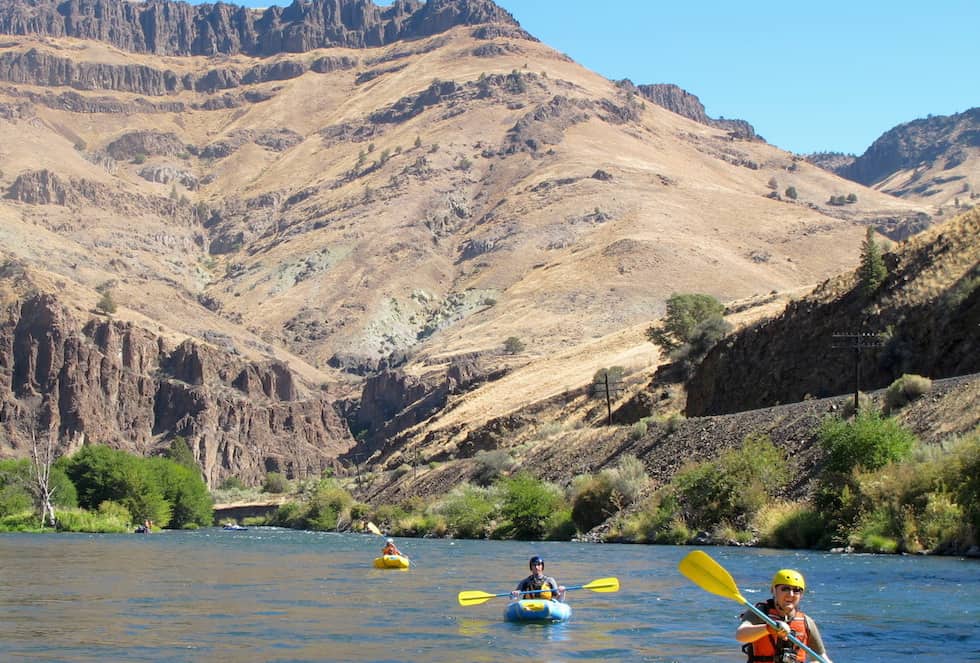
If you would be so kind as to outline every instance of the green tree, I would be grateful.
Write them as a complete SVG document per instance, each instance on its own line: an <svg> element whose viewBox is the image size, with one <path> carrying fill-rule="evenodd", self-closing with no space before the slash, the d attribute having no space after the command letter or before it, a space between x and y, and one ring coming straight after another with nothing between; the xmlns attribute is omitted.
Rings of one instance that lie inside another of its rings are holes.
<svg viewBox="0 0 980 663"><path fill-rule="evenodd" d="M79 506L95 512L104 501L118 502L127 508L134 523L148 519L160 526L166 526L170 518L170 506L164 498L160 486L142 458L101 445L92 445L85 447L64 462L64 470L77 489Z"/></svg>
<svg viewBox="0 0 980 663"><path fill-rule="evenodd" d="M525 343L516 336L510 336L504 342L504 351L508 354L515 355L525 350Z"/></svg>
<svg viewBox="0 0 980 663"><path fill-rule="evenodd" d="M785 191L786 197L795 201L798 197L798 192L794 186L789 186Z"/></svg>
<svg viewBox="0 0 980 663"><path fill-rule="evenodd" d="M723 316L724 306L713 297L706 294L682 294L674 293L668 300L666 306L666 314L659 324L651 327L647 331L648 339L668 352L690 342L696 327L710 318Z"/></svg>
<svg viewBox="0 0 980 663"><path fill-rule="evenodd" d="M110 315L115 313L117 309L116 303L115 303L110 291L106 290L102 295L101 299L97 302L96 307L97 310L105 314Z"/></svg>
<svg viewBox="0 0 980 663"><path fill-rule="evenodd" d="M189 467L172 460L157 457L146 460L151 474L163 497L170 507L170 517L167 526L176 529L183 528L189 525L210 526L213 521L213 501L197 466Z"/></svg>
<svg viewBox="0 0 980 663"><path fill-rule="evenodd" d="M887 275L887 271L879 245L875 242L873 229L869 226L866 231L866 238L862 244L860 265L858 274L862 291L866 296L870 296L881 286Z"/></svg>
<svg viewBox="0 0 980 663"><path fill-rule="evenodd" d="M165 454L166 458L180 465L199 472L199 467L187 441L183 436L176 436Z"/></svg>

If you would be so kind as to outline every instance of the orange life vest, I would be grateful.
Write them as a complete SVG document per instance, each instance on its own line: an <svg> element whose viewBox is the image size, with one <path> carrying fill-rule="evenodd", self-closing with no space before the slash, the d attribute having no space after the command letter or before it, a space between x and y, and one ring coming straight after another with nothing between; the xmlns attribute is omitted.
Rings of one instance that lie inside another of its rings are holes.
<svg viewBox="0 0 980 663"><path fill-rule="evenodd" d="M743 645L742 650L748 657L748 663L758 662L779 663L790 660L805 662L807 657L805 650L796 647L790 639L775 638L771 633L753 642ZM805 615L800 611L796 611L795 615L788 623L793 635L801 642L809 646L809 639ZM776 609L774 602L770 598L767 602L757 604L756 607L765 612L775 620L785 621L785 616ZM793 652L792 658L782 658L787 650Z"/></svg>

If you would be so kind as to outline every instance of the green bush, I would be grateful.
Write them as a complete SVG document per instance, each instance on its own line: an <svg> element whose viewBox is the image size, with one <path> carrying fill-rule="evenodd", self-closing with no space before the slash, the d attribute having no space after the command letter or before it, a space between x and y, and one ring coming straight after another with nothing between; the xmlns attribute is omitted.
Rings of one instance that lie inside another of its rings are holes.
<svg viewBox="0 0 980 663"><path fill-rule="evenodd" d="M162 487L145 459L102 445L92 445L84 447L70 458L59 460L56 466L63 469L77 489L78 503L83 509L96 510L103 501L117 501L128 509L133 523L150 519L160 526L167 526L171 515L171 506L164 497Z"/></svg>
<svg viewBox="0 0 980 663"><path fill-rule="evenodd" d="M522 340L515 336L509 336L504 342L504 351L506 354L515 355L524 351L526 346Z"/></svg>
<svg viewBox="0 0 980 663"><path fill-rule="evenodd" d="M220 490L240 490L245 489L245 485L240 478L233 476L228 476L220 485Z"/></svg>
<svg viewBox="0 0 980 663"><path fill-rule="evenodd" d="M811 549L819 547L825 542L825 532L826 524L820 514L808 507L800 505L781 519L765 532L760 532L759 544L769 547L799 549Z"/></svg>
<svg viewBox="0 0 980 663"><path fill-rule="evenodd" d="M266 476L262 488L263 492L276 494L280 494L288 492L289 488L288 482L284 475L278 472L269 472Z"/></svg>
<svg viewBox="0 0 980 663"><path fill-rule="evenodd" d="M715 460L687 467L676 474L670 484L682 504L685 521L691 527L701 530L712 530L723 524L745 528L756 512L766 504L773 492L784 486L787 468L782 452L775 448L767 435L751 435L746 437L739 449L728 451Z"/></svg>
<svg viewBox="0 0 980 663"><path fill-rule="evenodd" d="M132 531L132 522L125 506L105 512L94 512L81 509L69 509L58 511L57 520L59 531L102 533L124 533Z"/></svg>
<svg viewBox="0 0 980 663"><path fill-rule="evenodd" d="M892 382L885 393L885 413L889 414L903 407L907 404L929 392L932 385L931 379L919 375L903 374L901 377Z"/></svg>
<svg viewBox="0 0 980 663"><path fill-rule="evenodd" d="M514 477L505 479L500 482L501 497L502 501L501 514L508 524L501 534L520 539L540 539L547 531L553 513L566 507L559 490L555 487L525 472L521 472Z"/></svg>
<svg viewBox="0 0 980 663"><path fill-rule="evenodd" d="M828 455L827 469L833 472L848 473L852 468L861 467L871 470L877 469L890 462L900 460L907 456L915 440L914 435L893 419L884 418L875 411L865 410L858 413L853 421L845 421L835 418L829 418L822 422L818 434L822 445Z"/></svg>
<svg viewBox="0 0 980 663"><path fill-rule="evenodd" d="M463 484L455 488L438 502L434 509L436 513L444 517L449 531L458 538L476 539L485 538L489 533L492 523L498 512L496 501L492 490L467 484Z"/></svg>
<svg viewBox="0 0 980 663"><path fill-rule="evenodd" d="M601 473L597 476L590 479L586 485L582 486L574 497L571 513L571 519L579 531L586 532L600 524L621 509L621 505L615 503L616 497L613 492L613 488L607 475Z"/></svg>
<svg viewBox="0 0 980 663"><path fill-rule="evenodd" d="M485 451L479 451L474 458L476 469L473 475L473 479L479 486L488 486L511 471L515 467L516 462L508 451L500 449Z"/></svg>
<svg viewBox="0 0 980 663"><path fill-rule="evenodd" d="M165 500L170 506L171 514L166 526L176 529L184 528L190 525L207 526L211 525L214 517L213 502L199 469L196 464L191 467L167 458L158 457L146 459L150 470L154 476ZM153 521L162 526L163 522Z"/></svg>
<svg viewBox="0 0 980 663"><path fill-rule="evenodd" d="M649 478L641 461L631 454L621 457L616 467L603 470L594 477L583 477L575 482L570 513L570 518L579 531L585 532L590 530L625 508L633 504L649 483Z"/></svg>

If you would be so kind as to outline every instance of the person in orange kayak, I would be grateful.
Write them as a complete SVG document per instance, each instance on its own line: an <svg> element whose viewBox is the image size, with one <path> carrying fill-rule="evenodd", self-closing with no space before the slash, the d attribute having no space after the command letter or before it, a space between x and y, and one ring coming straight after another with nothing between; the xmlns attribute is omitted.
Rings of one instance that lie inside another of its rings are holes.
<svg viewBox="0 0 980 663"><path fill-rule="evenodd" d="M407 558L408 557L401 552L396 547L393 538L387 538L384 547L382 551L382 555L395 555L402 556Z"/></svg>
<svg viewBox="0 0 980 663"><path fill-rule="evenodd" d="M549 599L564 602L565 587L558 584L556 580L552 577L544 575L544 559L536 554L528 561L531 574L519 583L517 589L511 592L511 598L515 600L520 598L529 599Z"/></svg>
<svg viewBox="0 0 980 663"><path fill-rule="evenodd" d="M831 663L815 621L798 609L805 590L804 576L796 570L782 569L775 574L771 583L772 598L755 606L770 616L780 628L775 629L766 624L755 612L748 610L741 615L741 622L736 630L735 636L738 641L744 643L742 650L748 657L748 662L779 663L804 662L808 659L806 651L798 647L787 637L789 633Z"/></svg>

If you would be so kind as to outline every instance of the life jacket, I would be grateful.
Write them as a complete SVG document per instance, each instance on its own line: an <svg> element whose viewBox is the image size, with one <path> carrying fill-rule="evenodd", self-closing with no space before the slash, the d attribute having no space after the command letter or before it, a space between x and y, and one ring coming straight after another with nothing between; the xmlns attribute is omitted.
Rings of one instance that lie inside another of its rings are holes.
<svg viewBox="0 0 980 663"><path fill-rule="evenodd" d="M387 544L383 550L381 555L401 555L400 551L392 544Z"/></svg>
<svg viewBox="0 0 980 663"><path fill-rule="evenodd" d="M753 642L744 644L741 650L748 656L748 663L758 662L777 663L783 663L790 660L805 662L807 655L805 650L799 648L789 639L777 638L768 632L767 635ZM793 635L801 642L809 646L809 639L806 624L806 618L803 612L797 610L794 616L788 623ZM770 599L764 603L760 603L755 606L765 612L775 620L785 621L785 617L775 606L774 601ZM787 650L791 652L792 658L784 658Z"/></svg>
<svg viewBox="0 0 980 663"><path fill-rule="evenodd" d="M528 599L552 599L552 589L557 590L557 584L551 577L545 576L536 579L533 574L524 579L520 589L524 592L534 591L537 593L529 593L523 594L523 598ZM543 590L539 592L535 590Z"/></svg>

